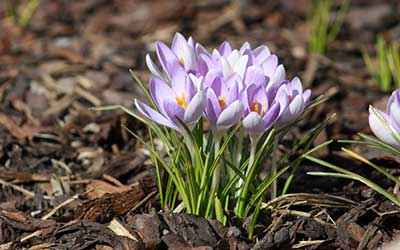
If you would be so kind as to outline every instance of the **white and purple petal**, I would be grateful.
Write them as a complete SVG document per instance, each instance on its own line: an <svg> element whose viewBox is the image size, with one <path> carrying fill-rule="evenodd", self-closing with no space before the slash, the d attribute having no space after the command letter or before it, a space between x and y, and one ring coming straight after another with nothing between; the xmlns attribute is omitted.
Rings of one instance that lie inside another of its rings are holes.
<svg viewBox="0 0 400 250"><path fill-rule="evenodd" d="M244 108L242 103L238 100L237 100L223 110L219 116L217 120L217 127L222 128L228 128L237 123L238 123L242 116Z"/></svg>
<svg viewBox="0 0 400 250"><path fill-rule="evenodd" d="M162 125L178 130L178 127L172 122L161 114L156 111L145 104L137 100L134 101L135 105L139 112L146 117L146 118L155 122Z"/></svg>
<svg viewBox="0 0 400 250"><path fill-rule="evenodd" d="M371 106L369 108L369 125L373 133L381 140L387 143L396 147L400 147L400 142L396 137L395 133L397 133L397 138L398 136L398 132L393 130L389 123L389 116L385 113Z"/></svg>
<svg viewBox="0 0 400 250"><path fill-rule="evenodd" d="M204 91L198 91L200 92L196 93L189 103L186 109L185 110L183 120L186 123L191 124L195 122L200 118L204 111L206 103L206 96Z"/></svg>
<svg viewBox="0 0 400 250"><path fill-rule="evenodd" d="M253 134L260 134L264 132L264 122L261 116L256 112L250 112L243 120L242 122L243 126L248 133Z"/></svg>

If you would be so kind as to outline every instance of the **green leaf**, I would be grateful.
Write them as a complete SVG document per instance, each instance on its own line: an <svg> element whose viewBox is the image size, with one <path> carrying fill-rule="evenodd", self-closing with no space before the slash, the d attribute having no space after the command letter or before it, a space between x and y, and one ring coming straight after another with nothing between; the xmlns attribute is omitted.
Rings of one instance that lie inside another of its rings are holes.
<svg viewBox="0 0 400 250"><path fill-rule="evenodd" d="M364 143L371 147L378 149L395 156L400 156L400 151L396 148L374 137L366 135L362 133L357 134L365 141L363 141L359 143Z"/></svg>
<svg viewBox="0 0 400 250"><path fill-rule="evenodd" d="M342 148L342 151L346 153L349 156L366 164L370 166L380 173L384 175L387 178L391 180L395 183L400 186L400 179L397 178L392 175L388 172L382 167L378 166L365 158L362 156L348 149L344 148Z"/></svg>
<svg viewBox="0 0 400 250"><path fill-rule="evenodd" d="M215 205L215 211L217 220L221 222L223 225L227 225L226 224L227 219L224 213L224 210L221 201L219 200L217 195L216 194L214 199Z"/></svg>
<svg viewBox="0 0 400 250"><path fill-rule="evenodd" d="M251 216L251 220L248 227L248 238L251 240L253 240L255 226L256 226L259 216L261 206L262 202L262 200L260 199L257 204L255 208L255 210Z"/></svg>
<svg viewBox="0 0 400 250"><path fill-rule="evenodd" d="M252 196L248 204L248 209L254 206L255 203L258 202L267 189L270 187L273 182L277 180L277 178L287 171L289 168L290 167L285 167L276 173L276 175L271 176L268 178L264 179L258 187L256 193L252 195Z"/></svg>
<svg viewBox="0 0 400 250"><path fill-rule="evenodd" d="M322 160L315 158L311 156L305 156L305 158L320 165L331 169L339 173L323 172L309 172L308 174L312 175L321 176L328 176L344 178L355 180L360 182L366 185L375 191L381 194L394 203L398 206L400 206L400 200L395 196L384 189L375 183L371 181L370 180L350 171L344 169L332 164Z"/></svg>

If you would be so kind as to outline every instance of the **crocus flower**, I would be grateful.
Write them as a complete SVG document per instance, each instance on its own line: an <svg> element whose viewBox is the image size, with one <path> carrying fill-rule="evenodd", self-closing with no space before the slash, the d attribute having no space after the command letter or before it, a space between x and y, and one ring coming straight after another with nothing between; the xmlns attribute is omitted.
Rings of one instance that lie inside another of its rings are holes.
<svg viewBox="0 0 400 250"><path fill-rule="evenodd" d="M205 112L206 117L210 123L213 130L223 130L228 128L239 122L242 116L242 113L244 108L242 103L241 103L239 91L239 85L235 78L231 78L228 80L224 80L223 76L216 71L210 71L208 75L205 78L206 93L207 97L207 102Z"/></svg>
<svg viewBox="0 0 400 250"><path fill-rule="evenodd" d="M239 50L233 49L228 42L224 42L210 54L206 52L199 53L199 65L202 64L208 70L220 70L226 80L232 77L240 77L239 87L240 91L244 90L249 85L254 83L248 79L255 76L255 72L259 75L261 74L265 80L268 80L268 84L267 88L274 88L276 91L286 76L284 66L278 64L278 56L271 54L271 53L267 46L260 46L254 49L253 50L247 41Z"/></svg>
<svg viewBox="0 0 400 250"><path fill-rule="evenodd" d="M387 103L386 112L382 111L371 106L369 108L369 124L372 131L379 139L395 147L400 148L400 89L393 92Z"/></svg>
<svg viewBox="0 0 400 250"><path fill-rule="evenodd" d="M212 54L206 53L202 53L199 55L200 59L207 68L208 71L213 70L219 70L222 74L225 80L236 74L243 80L248 64L248 56L242 54L237 50L232 50L224 48L223 43L218 50L216 49L213 50Z"/></svg>
<svg viewBox="0 0 400 250"><path fill-rule="evenodd" d="M258 47L252 50L250 44L247 42L243 44L240 50L241 54L248 55L249 59L249 65L258 67L269 80L268 86L274 86L281 83L286 77L286 73L283 65L278 63L278 57L270 52L269 48L264 45Z"/></svg>
<svg viewBox="0 0 400 250"><path fill-rule="evenodd" d="M260 46L254 49L246 41L240 49L233 49L229 42L224 42L210 53L191 38L187 39L177 32L170 47L161 42L156 43L157 64L153 62L149 55L146 56L146 63L152 74L150 82L150 92L157 110L151 108L143 103L136 101L136 106L144 116L161 124L181 131L181 121L190 126L198 120L203 113L211 125L213 130L223 130L233 126L243 118L243 125L250 134L259 134L270 128L276 121L280 125L285 124L297 118L304 111L311 94L310 90L303 91L302 85L299 79L295 78L291 81L287 81L284 66L278 63L278 57L272 54L267 46Z"/></svg>
<svg viewBox="0 0 400 250"><path fill-rule="evenodd" d="M153 76L150 81L150 94L158 110L158 112L145 104L135 99L135 104L138 110L147 118L165 126L175 129L179 131L182 131L181 121L182 122L189 126L197 122L204 110L205 106L205 92L201 89L197 91L190 77L184 72L178 71L172 76L171 87L162 79L156 76Z"/></svg>
<svg viewBox="0 0 400 250"><path fill-rule="evenodd" d="M282 108L279 117L278 124L282 125L292 121L298 118L303 112L306 106L308 105L311 94L311 90L308 89L303 92L302 84L299 78L295 77L292 81L284 81L278 90L276 96L276 100L280 103Z"/></svg>
<svg viewBox="0 0 400 250"><path fill-rule="evenodd" d="M272 126L277 119L279 114L280 108L280 103L275 101L273 97L270 92L268 92L264 85L256 84L251 84L246 90L242 99L245 107L245 116L243 120L243 126L248 133L252 135L259 135L263 133Z"/></svg>
<svg viewBox="0 0 400 250"><path fill-rule="evenodd" d="M161 66L163 71L161 71L157 65L153 61L149 55L146 55L146 63L148 67L152 74L160 78L171 79L177 70L183 70L189 73L190 72L192 73L197 72L198 68L197 57L197 50L204 51L200 44L195 44L191 36L187 41L180 33L176 33L173 39L172 43L171 48L161 42L156 42L156 52L158 61Z"/></svg>

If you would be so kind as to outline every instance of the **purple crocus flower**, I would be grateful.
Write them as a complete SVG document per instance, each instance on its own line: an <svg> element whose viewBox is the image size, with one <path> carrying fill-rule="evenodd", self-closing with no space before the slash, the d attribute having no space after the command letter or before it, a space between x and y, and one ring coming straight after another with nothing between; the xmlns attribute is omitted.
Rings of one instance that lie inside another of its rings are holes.
<svg viewBox="0 0 400 250"><path fill-rule="evenodd" d="M206 117L210 123L213 130L223 130L228 128L239 122L240 118L241 119L244 107L240 100L239 84L235 77L228 80L224 80L223 76L217 71L210 71L205 78L206 93L207 97L207 102L205 112Z"/></svg>
<svg viewBox="0 0 400 250"><path fill-rule="evenodd" d="M150 92L157 110L151 108L143 103L136 101L136 106L144 116L160 124L182 131L179 120L188 125L195 123L203 113L214 130L224 130L238 123L244 114L243 125L250 134L260 134L277 122L281 125L296 119L303 111L309 100L311 93L310 89L303 92L302 84L299 79L295 78L291 81L285 81L286 75L284 67L278 63L278 57L272 54L267 46L260 46L254 49L246 41L240 49L233 49L229 42L224 42L210 54L199 44L194 42L192 38L187 39L177 32L174 37L170 48L162 42L156 42L157 64L153 62L149 55L146 56L146 63L152 74L150 82Z"/></svg>
<svg viewBox="0 0 400 250"><path fill-rule="evenodd" d="M286 73L283 65L278 63L278 57L270 52L269 47L262 45L252 50L250 44L247 42L243 44L240 50L241 54L248 55L249 59L249 65L258 67L269 80L269 86L279 84L285 79Z"/></svg>
<svg viewBox="0 0 400 250"><path fill-rule="evenodd" d="M284 81L278 90L275 99L280 103L282 108L280 112L278 123L282 125L292 121L298 118L303 112L305 108L308 104L311 96L311 90L308 89L303 92L303 87L301 82L299 78L295 77L292 81Z"/></svg>
<svg viewBox="0 0 400 250"><path fill-rule="evenodd" d="M284 80L286 76L284 66L278 64L278 56L271 54L271 53L267 46L260 46L254 49L253 50L247 41L239 50L233 49L228 42L224 42L210 54L206 52L199 55L199 62L208 70L218 70L222 72L224 79L228 79L231 77L236 77L240 79L239 86L240 91L244 91L245 87L255 82L249 80L253 80L252 77L257 76L262 76L264 80L269 82L267 88L272 88L276 90L279 88L279 84Z"/></svg>
<svg viewBox="0 0 400 250"><path fill-rule="evenodd" d="M135 104L139 111L147 118L160 124L177 130L182 132L182 127L179 120L190 126L199 120L204 110L205 106L205 92L201 89L197 91L190 77L184 71L177 71L173 76L172 74L171 87L162 79L156 76L153 76L150 81L150 94L158 110L158 112L147 105L135 99Z"/></svg>
<svg viewBox="0 0 400 250"><path fill-rule="evenodd" d="M392 93L387 103L386 112L384 112L371 106L369 108L369 124L372 131L379 139L395 147L400 148L400 88Z"/></svg>
<svg viewBox="0 0 400 250"><path fill-rule="evenodd" d="M160 78L167 79L171 79L177 70L183 70L189 73L189 72L194 73L198 71L197 51L205 51L200 45L195 43L191 37L187 40L179 33L176 33L173 39L172 43L171 48L161 42L156 42L156 52L158 61L161 66L163 71L161 71L157 65L153 61L149 55L146 55L146 63L148 67L152 74Z"/></svg>
<svg viewBox="0 0 400 250"><path fill-rule="evenodd" d="M265 85L259 84L252 84L246 88L244 95L242 99L245 107L245 116L243 120L243 126L248 133L254 135L260 135L272 126L277 119L280 111L280 103L274 100L273 95L266 89Z"/></svg>
<svg viewBox="0 0 400 250"><path fill-rule="evenodd" d="M248 64L248 55L243 55L237 50L232 50L225 48L223 43L218 50L216 49L213 50L212 54L206 53L202 53L199 55L201 63L206 67L207 71L216 70L220 71L226 80L234 75L238 75L243 80Z"/></svg>

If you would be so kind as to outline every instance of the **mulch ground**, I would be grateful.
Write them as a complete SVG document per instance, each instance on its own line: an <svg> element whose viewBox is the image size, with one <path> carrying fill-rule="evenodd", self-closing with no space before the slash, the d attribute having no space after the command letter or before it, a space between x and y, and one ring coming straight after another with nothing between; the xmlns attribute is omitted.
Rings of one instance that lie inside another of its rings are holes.
<svg viewBox="0 0 400 250"><path fill-rule="evenodd" d="M387 94L380 92L366 71L361 54L362 45L372 51L376 34L381 33L389 40L400 40L400 5L398 1L381 1L353 0L342 30L337 39L330 45L326 57L307 54L307 38L310 28L306 21L310 0L256 1L231 2L223 0L189 1L170 0L134 1L112 0L64 1L43 0L27 27L22 29L5 17L4 2L0 5L0 249L293 249L377 249L382 243L392 241L400 231L400 210L365 186L349 181L307 176L306 171L320 169L306 161L298 174L291 192L298 194L276 201L273 210L262 215L255 232L257 240L249 241L245 233L246 223L240 225L233 217L226 228L218 223L190 215L161 212L157 199L154 172L145 149L124 129L123 125L139 134L146 135L146 129L139 123L122 112L96 112L88 109L95 106L119 104L132 108L132 99L142 95L127 69L133 69L144 82L149 78L144 63L145 54L153 50L151 43L157 40L170 41L174 32L188 33L207 46L214 46L225 39L237 46L247 40L254 46L266 43L280 57L290 76L300 75L308 87L312 88L314 96L325 94L331 96L330 100L317 108L300 127L293 129L293 134L297 136L332 113L336 113L336 120L318 136L317 144L329 138L352 138L358 132L369 133L367 108L370 103L381 108L385 103ZM358 172L387 188L393 188L381 176L359 163L344 158L334 145L319 154L322 157ZM387 167L396 175L400 172L398 160L366 150L368 157Z"/></svg>

